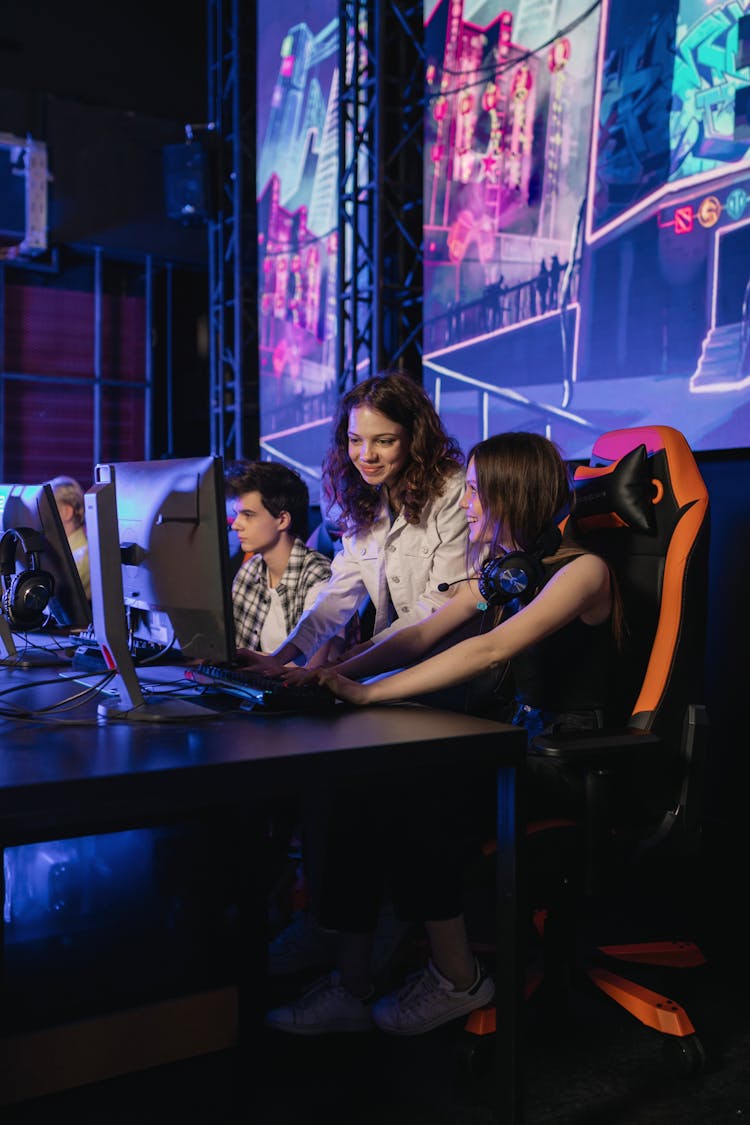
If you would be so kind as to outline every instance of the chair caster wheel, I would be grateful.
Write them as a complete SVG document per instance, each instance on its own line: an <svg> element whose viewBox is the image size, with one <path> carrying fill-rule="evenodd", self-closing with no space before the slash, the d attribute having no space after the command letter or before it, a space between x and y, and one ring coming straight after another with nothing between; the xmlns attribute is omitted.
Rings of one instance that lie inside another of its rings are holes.
<svg viewBox="0 0 750 1125"><path fill-rule="evenodd" d="M663 1046L665 1060L670 1070L680 1075L687 1077L697 1074L703 1067L706 1061L706 1052L698 1036L694 1034L680 1037L666 1036Z"/></svg>

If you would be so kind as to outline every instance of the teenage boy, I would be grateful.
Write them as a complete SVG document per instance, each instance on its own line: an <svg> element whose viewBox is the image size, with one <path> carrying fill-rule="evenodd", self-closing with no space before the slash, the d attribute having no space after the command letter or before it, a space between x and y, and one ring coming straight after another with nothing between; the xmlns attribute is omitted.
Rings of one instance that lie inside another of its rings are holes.
<svg viewBox="0 0 750 1125"><path fill-rule="evenodd" d="M331 575L331 562L327 557L305 545L308 524L309 492L299 474L281 463L241 461L227 468L225 474L228 496L233 500L234 518L231 529L236 532L245 558L234 578L232 592L236 644L238 649L271 652L280 646L305 609L311 606ZM324 660L331 660L332 653L327 649ZM334 645L342 642L334 637Z"/></svg>

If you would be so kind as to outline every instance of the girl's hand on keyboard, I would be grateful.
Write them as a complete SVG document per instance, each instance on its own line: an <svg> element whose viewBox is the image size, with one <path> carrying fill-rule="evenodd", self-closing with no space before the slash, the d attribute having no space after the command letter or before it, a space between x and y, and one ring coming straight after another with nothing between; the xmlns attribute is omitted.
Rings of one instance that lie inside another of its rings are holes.
<svg viewBox="0 0 750 1125"><path fill-rule="evenodd" d="M323 669L312 669L305 667L284 666L283 682L290 685L294 686L317 685L320 681L319 674Z"/></svg>

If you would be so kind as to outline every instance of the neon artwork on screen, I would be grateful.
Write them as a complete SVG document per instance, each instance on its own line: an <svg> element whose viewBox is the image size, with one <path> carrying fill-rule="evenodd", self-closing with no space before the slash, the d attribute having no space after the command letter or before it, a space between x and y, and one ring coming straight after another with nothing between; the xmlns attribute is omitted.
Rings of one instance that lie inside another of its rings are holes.
<svg viewBox="0 0 750 1125"><path fill-rule="evenodd" d="M638 8L606 0L598 56L596 127L590 173L587 237L590 243L602 238L680 192L736 177L744 181L750 171L750 71L750 18L740 4L687 0L654 6L646 20L637 21ZM705 203L703 217L710 220L711 203ZM684 207L676 222L685 224L687 212Z"/></svg>
<svg viewBox="0 0 750 1125"><path fill-rule="evenodd" d="M338 236L338 175L339 5L333 0L313 4L299 0L261 0L257 7L258 42L264 44L257 61L257 174L261 455L285 463L300 472L308 486L313 504L319 500L321 462L328 439L336 397Z"/></svg>
<svg viewBox="0 0 750 1125"><path fill-rule="evenodd" d="M425 7L428 101L425 115L424 178L424 381L446 422L465 447L492 431L527 428L550 435L569 459L585 458L599 433L620 426L667 422L681 429L695 451L740 448L748 443L750 403L750 18L737 0L618 0L485 4L439 0Z"/></svg>
<svg viewBox="0 0 750 1125"><path fill-rule="evenodd" d="M575 1L532 5L521 2L490 4L438 2L425 6L426 82L428 98L424 126L424 383L450 428L465 448L488 433L503 429L546 429L552 418L563 446L588 440L588 425L570 405L571 372L577 336L580 256L576 238L587 183L589 134L594 91L594 64L599 20L598 6Z"/></svg>

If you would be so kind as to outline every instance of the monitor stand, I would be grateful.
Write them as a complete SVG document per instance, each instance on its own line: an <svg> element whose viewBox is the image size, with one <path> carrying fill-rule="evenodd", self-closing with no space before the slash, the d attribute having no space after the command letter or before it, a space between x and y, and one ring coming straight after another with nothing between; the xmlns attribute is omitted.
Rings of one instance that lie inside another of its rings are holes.
<svg viewBox="0 0 750 1125"><path fill-rule="evenodd" d="M145 699L138 680L129 646L122 585L121 556L116 506L115 481L105 480L93 485L85 494L85 507L89 546L93 625L95 638L100 647L107 669L113 673L117 697L98 704L99 716L139 722L193 721L199 718L218 717L218 713L188 700L165 696L148 695Z"/></svg>
<svg viewBox="0 0 750 1125"><path fill-rule="evenodd" d="M10 627L4 615L0 612L0 661L3 663L10 663L14 662L18 655Z"/></svg>
<svg viewBox="0 0 750 1125"><path fill-rule="evenodd" d="M7 666L25 669L40 667L54 667L68 663L54 651L48 651L25 648L19 653L9 623L4 615L0 612L0 666Z"/></svg>

